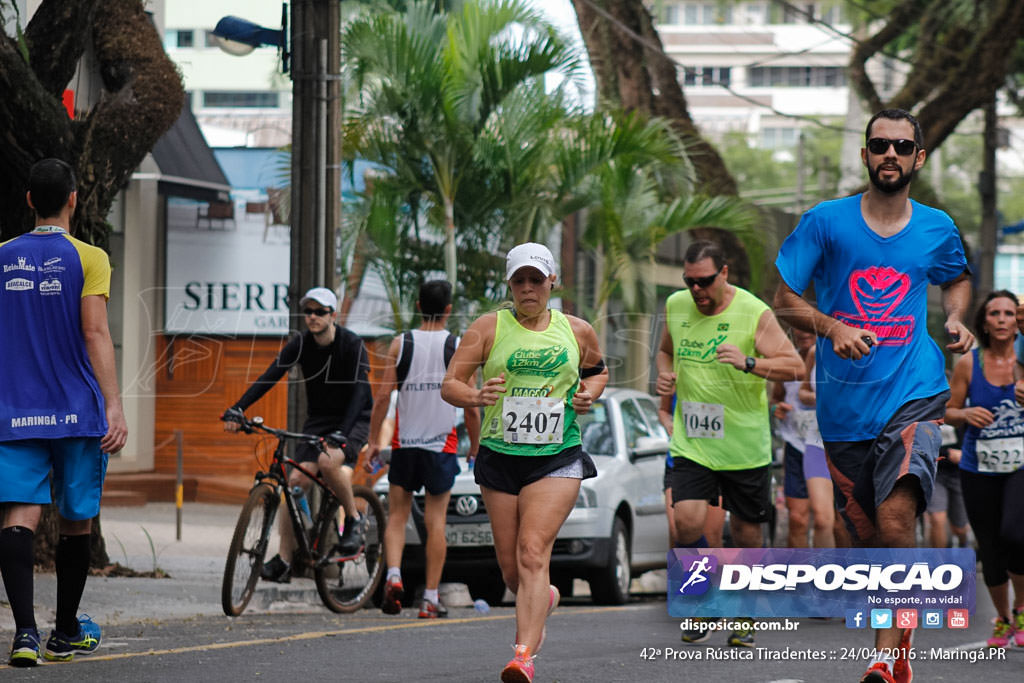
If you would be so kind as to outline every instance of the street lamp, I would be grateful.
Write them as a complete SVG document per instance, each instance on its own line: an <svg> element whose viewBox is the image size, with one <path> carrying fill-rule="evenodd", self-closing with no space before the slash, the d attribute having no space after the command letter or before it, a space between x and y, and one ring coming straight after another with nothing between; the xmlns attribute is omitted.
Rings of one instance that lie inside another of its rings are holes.
<svg viewBox="0 0 1024 683"><path fill-rule="evenodd" d="M256 47L271 46L277 46L282 59L282 73L288 73L288 62L290 55L287 48L287 5L282 5L282 29L274 29L263 27L245 19L233 16L226 16L219 20L212 33L218 46L224 51L235 56L244 56L250 54Z"/></svg>
<svg viewBox="0 0 1024 683"><path fill-rule="evenodd" d="M282 5L282 30L268 29L237 17L224 17L213 31L214 36L242 45L231 49L245 50L263 45L276 45L281 51L284 70L292 79L292 118L290 232L290 275L289 296L292 309L292 333L298 332L301 319L297 306L302 293L315 286L338 289L335 260L335 233L340 223L341 208L340 82L340 12L338 0L291 0L289 18L288 5ZM289 391L288 422L291 429L299 429L305 414L305 394L301 391Z"/></svg>

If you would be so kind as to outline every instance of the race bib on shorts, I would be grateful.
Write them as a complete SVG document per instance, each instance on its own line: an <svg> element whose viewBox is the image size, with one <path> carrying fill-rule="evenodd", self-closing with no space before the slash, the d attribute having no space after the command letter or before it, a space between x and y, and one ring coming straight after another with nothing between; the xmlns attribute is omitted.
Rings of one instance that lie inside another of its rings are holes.
<svg viewBox="0 0 1024 683"><path fill-rule="evenodd" d="M504 429L503 438L506 443L545 445L555 443L562 443L565 412L564 398L512 396L503 398L503 415Z"/></svg>
<svg viewBox="0 0 1024 683"><path fill-rule="evenodd" d="M978 465L978 471L984 473L1012 473L1024 466L1024 437L1007 437L1009 438L985 439L976 440L976 449Z"/></svg>
<svg viewBox="0 0 1024 683"><path fill-rule="evenodd" d="M813 410L801 410L792 412L793 423L799 436L806 444L814 446L822 447L823 445L816 418L816 412Z"/></svg>
<svg viewBox="0 0 1024 683"><path fill-rule="evenodd" d="M688 438L709 438L720 439L724 438L724 406L720 404L712 404L696 402L688 402L684 401L679 404Z"/></svg>

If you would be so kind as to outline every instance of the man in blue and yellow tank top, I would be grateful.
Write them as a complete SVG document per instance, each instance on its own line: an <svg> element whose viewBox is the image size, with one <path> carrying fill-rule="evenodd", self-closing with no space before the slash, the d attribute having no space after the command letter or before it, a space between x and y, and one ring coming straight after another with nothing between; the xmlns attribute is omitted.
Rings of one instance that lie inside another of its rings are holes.
<svg viewBox="0 0 1024 683"><path fill-rule="evenodd" d="M671 481L677 547L708 547L702 531L710 502L720 499L730 514L731 534L739 547L762 547L761 523L768 520L772 504L770 493L771 439L765 379L781 381L802 379L805 365L768 306L751 293L728 282L728 270L722 250L715 243L700 241L691 244L684 255L684 281L688 288L671 294L666 303L666 316L657 359L657 391L662 396L676 395L671 446L673 465ZM734 631L729 638L729 645L752 647L754 643L752 627ZM685 642L700 642L708 638L707 630L682 635Z"/></svg>
<svg viewBox="0 0 1024 683"><path fill-rule="evenodd" d="M37 216L35 230L0 245L0 265L3 283L0 293L0 403L0 501L4 511L0 542L0 568L17 629L10 659L12 666L32 666L38 662L40 643L33 610L34 533L40 518L42 505L50 502L50 471L60 516L60 535L56 549L57 593L56 625L46 645L45 659L68 662L76 653L88 654L98 647L101 629L86 617L76 617L88 571L91 521L98 513L108 454L122 449L128 435L117 384L113 347L107 322L106 303L109 295L110 267L105 252L69 236L70 224L78 199L72 167L54 158L35 163L30 172L27 200Z"/></svg>

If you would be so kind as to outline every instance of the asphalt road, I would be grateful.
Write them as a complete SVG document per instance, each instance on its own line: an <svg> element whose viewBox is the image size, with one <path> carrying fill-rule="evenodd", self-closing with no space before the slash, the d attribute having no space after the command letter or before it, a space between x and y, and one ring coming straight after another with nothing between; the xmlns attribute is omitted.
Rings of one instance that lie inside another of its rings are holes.
<svg viewBox="0 0 1024 683"><path fill-rule="evenodd" d="M155 619L107 627L100 652L69 664L46 664L30 670L1 672L1 677L29 681L135 681L158 682L279 680L296 681L495 681L512 652L513 608L494 607L489 615L478 615L471 609L454 609L447 620L418 620L413 609L391 617L372 609L349 615L336 615L310 605L299 612L245 615L236 619L204 615L182 620ZM841 621L799 620L795 631L759 633L755 649L724 647L725 634L718 633L703 645L683 645L679 640L679 620L667 616L663 599L647 598L622 607L596 607L582 599L567 600L551 617L545 649L537 659L537 683L583 681L727 681L737 683L784 683L858 680L867 664L863 650L871 644L870 631L849 631ZM1009 683L1024 680L1024 649L1005 651L994 661L972 661L980 652L976 638L987 636L988 624L980 624L967 631L919 630L915 644L915 681Z"/></svg>

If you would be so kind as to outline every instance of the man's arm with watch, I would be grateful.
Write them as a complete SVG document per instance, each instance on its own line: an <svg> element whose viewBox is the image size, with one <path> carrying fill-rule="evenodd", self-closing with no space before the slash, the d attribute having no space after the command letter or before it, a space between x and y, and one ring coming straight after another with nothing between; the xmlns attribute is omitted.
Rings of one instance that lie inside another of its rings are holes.
<svg viewBox="0 0 1024 683"><path fill-rule="evenodd" d="M770 380L779 381L802 380L805 374L804 364L792 343L783 331L771 310L766 310L759 320L755 336L755 352L758 356L748 356L733 344L721 344L716 351L719 362L729 364L740 371L758 376Z"/></svg>

